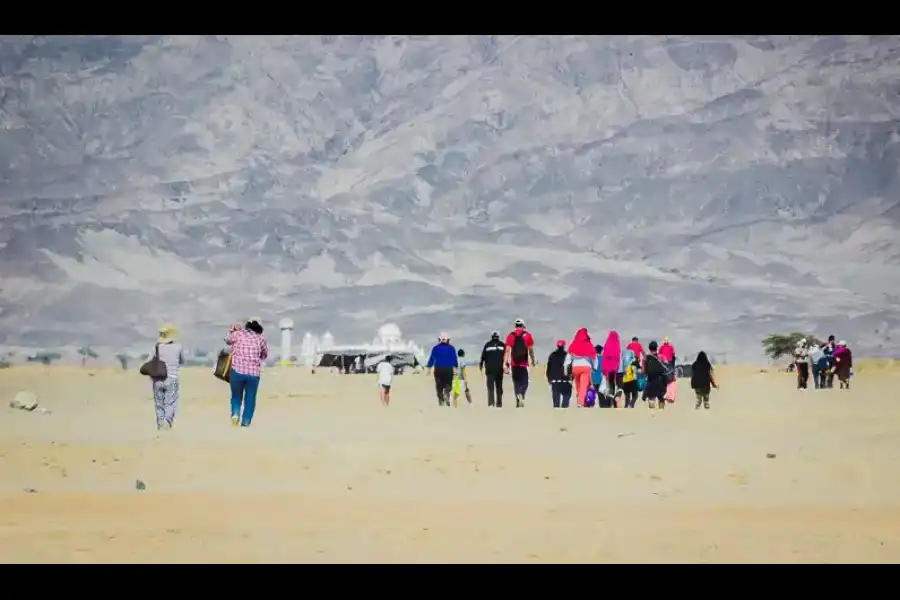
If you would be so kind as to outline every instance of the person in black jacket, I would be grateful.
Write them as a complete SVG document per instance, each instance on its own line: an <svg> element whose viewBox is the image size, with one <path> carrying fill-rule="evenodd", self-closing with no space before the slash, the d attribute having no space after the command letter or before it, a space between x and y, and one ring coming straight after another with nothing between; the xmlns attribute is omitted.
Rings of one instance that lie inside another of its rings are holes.
<svg viewBox="0 0 900 600"><path fill-rule="evenodd" d="M552 400L554 408L568 408L572 393L571 373L567 373L565 364L567 356L565 340L559 340L555 351L551 352L547 359L546 376L551 388Z"/></svg>
<svg viewBox="0 0 900 600"><path fill-rule="evenodd" d="M491 339L484 345L478 369L484 374L487 387L488 406L502 408L503 383L503 359L506 347L505 343L500 338L498 330L491 333Z"/></svg>
<svg viewBox="0 0 900 600"><path fill-rule="evenodd" d="M712 388L718 388L713 372L713 367L705 352L701 351L692 365L691 378L691 386L695 393L696 397L695 409L699 409L701 405L706 409L710 409L710 394Z"/></svg>
<svg viewBox="0 0 900 600"><path fill-rule="evenodd" d="M648 353L645 359L645 373L647 377L646 385L643 396L648 402L648 408L652 409L656 408L661 409L665 409L666 400L664 399L669 377L671 373L667 365L658 355L658 345L656 341L651 341L648 347Z"/></svg>

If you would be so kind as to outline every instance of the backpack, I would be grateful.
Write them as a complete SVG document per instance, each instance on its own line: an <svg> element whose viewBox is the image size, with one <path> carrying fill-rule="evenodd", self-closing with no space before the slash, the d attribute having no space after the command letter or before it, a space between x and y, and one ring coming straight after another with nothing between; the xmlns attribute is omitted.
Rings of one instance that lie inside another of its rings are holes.
<svg viewBox="0 0 900 600"><path fill-rule="evenodd" d="M625 367L621 370L623 371L628 368L628 366L632 364L636 358L635 353L630 349L626 348L623 352L622 357L622 365Z"/></svg>
<svg viewBox="0 0 900 600"><path fill-rule="evenodd" d="M666 361L656 356L651 355L649 358L651 360L655 360L659 363L662 368L662 375L666 383L667 384L672 382L676 380L675 372L672 365Z"/></svg>
<svg viewBox="0 0 900 600"><path fill-rule="evenodd" d="M592 365L591 376L591 383L595 385L595 386L599 386L605 379L604 375L602 371L602 360L599 355L596 361L596 365Z"/></svg>
<svg viewBox="0 0 900 600"><path fill-rule="evenodd" d="M524 363L528 361L528 350L526 342L524 338L525 332L523 331L520 333L516 334L512 347L511 354L512 361L516 363Z"/></svg>

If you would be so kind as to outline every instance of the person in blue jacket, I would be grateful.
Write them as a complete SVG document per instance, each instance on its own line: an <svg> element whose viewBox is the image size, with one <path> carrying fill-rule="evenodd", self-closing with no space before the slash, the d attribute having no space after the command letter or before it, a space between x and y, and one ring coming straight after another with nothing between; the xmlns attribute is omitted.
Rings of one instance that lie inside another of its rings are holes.
<svg viewBox="0 0 900 600"><path fill-rule="evenodd" d="M426 366L426 372L433 371L436 393L440 406L451 406L450 397L453 383L459 364L456 349L450 343L450 338L448 334L442 332L438 337L438 343L432 347Z"/></svg>

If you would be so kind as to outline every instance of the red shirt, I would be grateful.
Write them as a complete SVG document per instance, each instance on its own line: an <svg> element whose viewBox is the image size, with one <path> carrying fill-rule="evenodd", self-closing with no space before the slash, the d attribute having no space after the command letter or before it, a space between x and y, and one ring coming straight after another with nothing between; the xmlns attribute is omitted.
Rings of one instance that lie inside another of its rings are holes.
<svg viewBox="0 0 900 600"><path fill-rule="evenodd" d="M642 345L639 341L633 341L627 345L625 349L631 350L635 355L635 357L641 357L644 353L644 349Z"/></svg>
<svg viewBox="0 0 900 600"><path fill-rule="evenodd" d="M659 347L658 352L659 356L667 362L672 362L675 357L675 351L674 346L668 343L664 343Z"/></svg>
<svg viewBox="0 0 900 600"><path fill-rule="evenodd" d="M521 335L523 336L527 348L533 348L534 342L532 335L527 330L522 330L521 334L516 333L521 330L514 330L507 335L506 342L506 347L510 349L510 358L511 366L518 367L529 367L529 359L522 362L515 362L512 357L512 349L514 345L516 336Z"/></svg>

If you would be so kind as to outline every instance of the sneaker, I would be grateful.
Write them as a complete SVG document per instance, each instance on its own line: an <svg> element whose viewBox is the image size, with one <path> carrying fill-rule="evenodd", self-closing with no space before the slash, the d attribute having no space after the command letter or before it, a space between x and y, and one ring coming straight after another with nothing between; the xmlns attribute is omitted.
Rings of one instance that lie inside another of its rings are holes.
<svg viewBox="0 0 900 600"><path fill-rule="evenodd" d="M239 426L239 417L236 415L235 415L231 417L231 419L232 425L235 427Z"/></svg>
<svg viewBox="0 0 900 600"><path fill-rule="evenodd" d="M709 408L710 410L710 405L709 403L705 403L704 405L704 409L708 410Z"/></svg>

